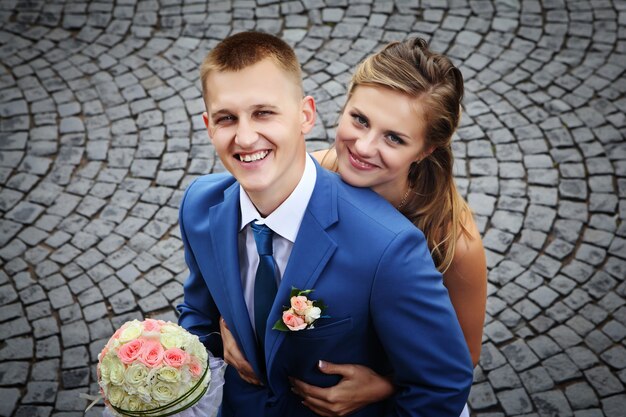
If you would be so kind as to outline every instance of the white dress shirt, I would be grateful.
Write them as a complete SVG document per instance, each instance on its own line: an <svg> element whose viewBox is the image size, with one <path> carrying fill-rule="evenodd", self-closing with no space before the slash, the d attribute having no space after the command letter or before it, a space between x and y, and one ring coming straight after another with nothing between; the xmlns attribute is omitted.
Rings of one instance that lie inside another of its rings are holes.
<svg viewBox="0 0 626 417"><path fill-rule="evenodd" d="M273 254L277 275L277 286L282 278L301 224L305 211L313 191L316 180L316 167L310 156L307 153L304 172L297 186L287 199L275 210L265 218L261 216L245 191L240 185L240 203L241 217L240 230L238 236L239 262L243 291L252 327L255 328L254 307L254 287L256 272L259 262L259 258L252 229L249 224L254 220L258 224L265 224L274 232L273 239Z"/></svg>

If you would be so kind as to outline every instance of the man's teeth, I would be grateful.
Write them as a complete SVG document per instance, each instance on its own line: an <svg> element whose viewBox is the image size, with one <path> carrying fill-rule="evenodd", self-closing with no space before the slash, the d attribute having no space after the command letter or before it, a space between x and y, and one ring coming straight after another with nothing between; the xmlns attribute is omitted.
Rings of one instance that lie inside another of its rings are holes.
<svg viewBox="0 0 626 417"><path fill-rule="evenodd" d="M248 154L244 155L240 154L239 156L241 161L248 162L253 162L265 158L269 152L269 151L265 150L265 151L258 152L253 154Z"/></svg>

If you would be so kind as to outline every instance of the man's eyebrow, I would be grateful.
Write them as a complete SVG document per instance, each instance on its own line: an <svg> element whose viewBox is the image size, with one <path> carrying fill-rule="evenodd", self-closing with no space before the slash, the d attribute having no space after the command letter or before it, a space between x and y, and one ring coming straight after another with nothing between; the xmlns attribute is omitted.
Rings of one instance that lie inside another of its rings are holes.
<svg viewBox="0 0 626 417"><path fill-rule="evenodd" d="M227 114L232 113L226 109L220 109L213 112L210 115L211 119L213 119L219 115L222 114Z"/></svg>
<svg viewBox="0 0 626 417"><path fill-rule="evenodd" d="M249 107L248 110L251 111L262 109L278 110L280 108L279 107L271 104L263 103L259 103L261 104L256 104ZM222 108L215 111L210 114L210 115L212 119L222 114L232 114L232 112L226 108Z"/></svg>
<svg viewBox="0 0 626 417"><path fill-rule="evenodd" d="M279 108L280 107L270 104L263 103L261 104L257 104L250 107L250 110L267 109L274 110L278 110Z"/></svg>

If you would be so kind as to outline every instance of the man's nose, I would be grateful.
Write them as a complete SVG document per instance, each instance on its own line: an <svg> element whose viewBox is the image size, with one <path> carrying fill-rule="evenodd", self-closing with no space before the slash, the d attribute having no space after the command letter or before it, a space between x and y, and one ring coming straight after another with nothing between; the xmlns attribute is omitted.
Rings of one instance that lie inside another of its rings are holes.
<svg viewBox="0 0 626 417"><path fill-rule="evenodd" d="M235 142L243 148L249 147L256 142L258 138L258 134L254 128L253 122L252 124L251 121L244 118L240 118L237 127Z"/></svg>

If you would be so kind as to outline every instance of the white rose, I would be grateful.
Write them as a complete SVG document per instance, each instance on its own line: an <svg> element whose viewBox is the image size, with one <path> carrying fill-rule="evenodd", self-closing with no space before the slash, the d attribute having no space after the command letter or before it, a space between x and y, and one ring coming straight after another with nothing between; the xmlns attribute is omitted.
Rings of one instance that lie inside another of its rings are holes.
<svg viewBox="0 0 626 417"><path fill-rule="evenodd" d="M124 376L124 381L123 386L127 393L132 395L138 394L138 388L146 384L149 370L146 366L140 363L135 363L126 368Z"/></svg>
<svg viewBox="0 0 626 417"><path fill-rule="evenodd" d="M141 385L136 388L137 393L136 393L139 397L145 404L149 404L153 401L150 388L147 386ZM157 407L153 407L151 408L155 408Z"/></svg>
<svg viewBox="0 0 626 417"><path fill-rule="evenodd" d="M130 395L125 398L124 399L121 404L120 408L130 411L138 411L142 409L144 405L144 404L139 397L134 395Z"/></svg>
<svg viewBox="0 0 626 417"><path fill-rule="evenodd" d="M188 351L191 355L195 356L200 362L200 363L205 364L208 360L208 354L205 346L196 338L190 346L190 348Z"/></svg>
<svg viewBox="0 0 626 417"><path fill-rule="evenodd" d="M109 378L111 382L116 385L122 385L124 381L125 369L125 365L116 357L110 357L109 374Z"/></svg>
<svg viewBox="0 0 626 417"><path fill-rule="evenodd" d="M177 369L173 367L169 366L163 366L158 370L157 374L157 378L162 381L169 383L176 383L180 382L181 378L181 372Z"/></svg>
<svg viewBox="0 0 626 417"><path fill-rule="evenodd" d="M100 362L99 367L100 377L101 381L105 382L107 385L109 382L109 380L111 361L109 356L104 356Z"/></svg>
<svg viewBox="0 0 626 417"><path fill-rule="evenodd" d="M120 407L121 404L124 398L125 394L122 388L115 386L110 386L108 390L107 397L107 399L113 406Z"/></svg>
<svg viewBox="0 0 626 417"><path fill-rule="evenodd" d="M178 397L178 389L176 385L167 383L162 381L158 381L153 385L151 390L152 398L163 405L173 401Z"/></svg>
<svg viewBox="0 0 626 417"><path fill-rule="evenodd" d="M118 340L121 344L126 343L137 338L142 334L143 328L140 322L136 320L131 321L133 322L128 323L125 329L121 333Z"/></svg>
<svg viewBox="0 0 626 417"><path fill-rule="evenodd" d="M307 324L311 324L312 323L316 320L320 318L321 314L321 308L312 306L305 311L305 320Z"/></svg>
<svg viewBox="0 0 626 417"><path fill-rule="evenodd" d="M176 333L181 332L182 328L174 323L168 322L161 326L160 331L162 334L167 333Z"/></svg>
<svg viewBox="0 0 626 417"><path fill-rule="evenodd" d="M181 348L184 343L184 334L177 332L168 332L166 333L162 333L160 341L163 346L167 349L174 348Z"/></svg>

